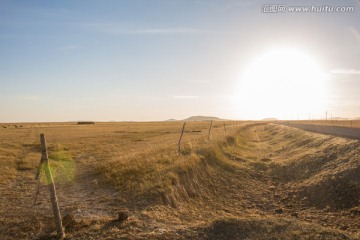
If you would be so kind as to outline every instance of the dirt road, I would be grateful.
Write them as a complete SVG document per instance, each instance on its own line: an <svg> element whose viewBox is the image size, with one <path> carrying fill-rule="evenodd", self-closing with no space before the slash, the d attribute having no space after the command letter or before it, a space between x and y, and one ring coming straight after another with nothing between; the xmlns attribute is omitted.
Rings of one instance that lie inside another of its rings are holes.
<svg viewBox="0 0 360 240"><path fill-rule="evenodd" d="M360 128L341 127L339 126L327 126L308 124L303 124L295 123L286 122L282 123L276 123L282 125L299 128L304 130L313 132L318 133L331 135L349 138L356 139L360 139Z"/></svg>

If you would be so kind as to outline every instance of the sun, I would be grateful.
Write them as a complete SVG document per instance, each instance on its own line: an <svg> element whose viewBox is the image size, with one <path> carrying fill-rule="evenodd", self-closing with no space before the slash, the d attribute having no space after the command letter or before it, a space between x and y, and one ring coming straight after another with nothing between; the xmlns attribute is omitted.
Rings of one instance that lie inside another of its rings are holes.
<svg viewBox="0 0 360 240"><path fill-rule="evenodd" d="M275 117L281 119L299 118L306 119L325 110L324 109L324 98L326 94L326 75L315 58L301 50L289 49L276 49L265 53L252 61L245 70L240 82L240 108L241 114L253 119L259 119L269 117Z"/></svg>

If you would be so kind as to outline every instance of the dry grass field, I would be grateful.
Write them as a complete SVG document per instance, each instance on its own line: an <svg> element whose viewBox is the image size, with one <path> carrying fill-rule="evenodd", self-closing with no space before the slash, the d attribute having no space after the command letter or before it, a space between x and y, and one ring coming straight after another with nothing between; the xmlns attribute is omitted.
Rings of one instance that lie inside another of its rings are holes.
<svg viewBox="0 0 360 240"><path fill-rule="evenodd" d="M52 239L55 232L48 190L43 175L41 179L37 203L33 204L38 182L34 178L41 154L38 134L44 133L47 139L50 162L56 184L57 192L62 215L71 214L76 221L66 227L66 239L360 239L360 154L359 141L313 133L289 127L263 122L226 122L226 134L222 122L214 122L210 140L208 136L209 122L187 122L181 146L181 157L177 152L177 144L182 126L181 122L134 123L97 123L93 125L79 125L73 123L9 124L1 124L0 133L0 158L2 165L0 169L0 239ZM127 212L130 218L123 222L117 220L119 212Z"/></svg>

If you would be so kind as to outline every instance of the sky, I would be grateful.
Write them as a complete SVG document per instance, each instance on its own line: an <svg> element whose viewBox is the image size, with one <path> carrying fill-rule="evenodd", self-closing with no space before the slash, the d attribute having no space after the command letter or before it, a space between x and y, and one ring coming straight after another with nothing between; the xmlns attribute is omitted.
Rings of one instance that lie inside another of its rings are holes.
<svg viewBox="0 0 360 240"><path fill-rule="evenodd" d="M323 118L328 111L328 116L349 117L360 117L360 1L353 0L313 1L293 1L298 6L352 6L353 12L290 12L291 1L227 0L179 0L31 1L0 0L0 122L34 122L90 120L97 121L158 121L170 119L182 119L195 115L215 116L227 119L259 119L273 117L281 119L294 119ZM269 12L269 5L285 5L285 12Z"/></svg>

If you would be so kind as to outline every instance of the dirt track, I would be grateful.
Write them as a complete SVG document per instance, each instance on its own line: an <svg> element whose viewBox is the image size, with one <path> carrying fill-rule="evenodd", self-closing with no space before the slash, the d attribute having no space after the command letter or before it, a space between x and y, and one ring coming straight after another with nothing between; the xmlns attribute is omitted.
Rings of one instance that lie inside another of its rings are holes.
<svg viewBox="0 0 360 240"><path fill-rule="evenodd" d="M318 133L331 135L349 138L356 139L360 139L360 128L341 127L339 126L325 126L321 125L305 124L292 123L288 122L283 122L285 123L275 123L287 126L299 128L304 130L313 132Z"/></svg>

